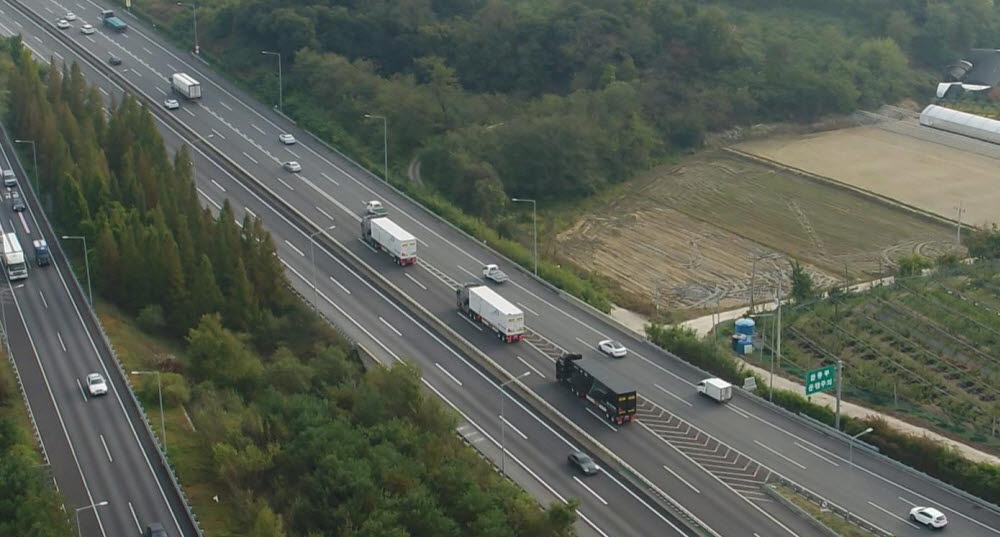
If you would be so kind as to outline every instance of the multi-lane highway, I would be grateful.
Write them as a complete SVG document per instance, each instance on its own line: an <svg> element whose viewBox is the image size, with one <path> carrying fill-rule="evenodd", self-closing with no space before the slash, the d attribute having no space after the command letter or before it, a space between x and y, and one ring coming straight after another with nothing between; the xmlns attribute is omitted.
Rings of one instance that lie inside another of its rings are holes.
<svg viewBox="0 0 1000 537"><path fill-rule="evenodd" d="M156 102L167 97L167 76L184 71L201 81L205 97L197 104L184 103L174 115L320 227L336 226L326 232L512 373L533 372L522 382L627 460L637 470L722 535L809 535L800 522L759 492L759 484L779 473L896 535L918 535L921 530L905 519L912 504L937 506L950 517L952 530L968 535L1000 535L1000 514L858 449L850 462L844 442L819 433L754 398L740 396L726 407L695 398L693 385L700 375L685 364L650 347L601 316L554 291L416 205L222 80L197 59L173 48L129 18L132 28L125 34L81 35L75 26L64 34L101 60L113 52L125 61L114 70ZM497 419L489 401L499 399L494 383L410 315L327 253L317 249L317 292L322 310L363 345L382 358L408 357L420 364L429 383L461 411L486 416L476 433L495 438ZM597 341L607 336L624 342L633 352L613 365L642 395L639 422L615 431L552 382L552 355L562 349L591 352ZM604 513L623 509L593 487L609 485L610 475L586 481L587 491L562 464L568 444L539 430L538 436L522 431L505 437L521 444L518 458L527 462L530 451L543 458L524 465L540 478L521 482L530 491L581 497L588 530L620 535L643 533L628 524L666 522L628 494L611 494L617 501L638 502L640 515L615 521ZM476 279L481 265L496 261L513 279L498 291L522 308L534 335L526 342L504 346L455 312L453 286ZM295 227L219 168L199 162L197 182L205 202L217 206L223 198L262 217L274 235L295 287L309 291L313 275L307 232ZM368 199L381 199L389 209L391 218L418 237L419 265L400 269L358 240L358 220ZM93 24L100 6L91 2L36 0L28 6L50 23L44 30L5 5L6 19L0 31L24 33L26 43L44 54L72 61L73 55L52 36L56 17L71 10ZM122 91L112 80L95 75L88 78L110 95ZM296 159L304 168L300 174L284 173L279 163ZM276 140L281 132L291 132L302 142L285 147ZM515 406L529 424L532 413Z"/></svg>

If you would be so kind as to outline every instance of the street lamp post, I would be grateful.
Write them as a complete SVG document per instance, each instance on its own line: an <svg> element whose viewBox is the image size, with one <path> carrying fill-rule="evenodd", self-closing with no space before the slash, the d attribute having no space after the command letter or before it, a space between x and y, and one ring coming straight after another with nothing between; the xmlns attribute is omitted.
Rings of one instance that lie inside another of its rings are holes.
<svg viewBox="0 0 1000 537"><path fill-rule="evenodd" d="M162 395L162 391L161 376L159 371L131 371L131 375L151 375L155 374L157 378L159 399L159 403L161 419L161 428L164 454L167 452L167 441Z"/></svg>
<svg viewBox="0 0 1000 537"><path fill-rule="evenodd" d="M505 396L503 388L510 383L530 375L532 371L527 371L504 382L499 385L501 400L500 410L501 434L501 474L505 476L505 427L506 421L504 415L504 404Z"/></svg>
<svg viewBox="0 0 1000 537"><path fill-rule="evenodd" d="M38 169L37 158L36 143L31 140L23 140L17 139L13 141L16 143L31 144L32 149L34 169L35 181L35 187L36 193L40 193L39 171Z"/></svg>
<svg viewBox="0 0 1000 537"><path fill-rule="evenodd" d="M96 518L96 508L99 507L108 505L109 501L103 501L101 502L81 507L75 509L75 515L76 523L78 531L78 537L82 537L82 530L80 524L79 518L79 514L82 510L89 509L94 509Z"/></svg>
<svg viewBox="0 0 1000 537"><path fill-rule="evenodd" d="M390 181L389 180L388 168L387 147L387 118L383 116L370 114L365 114L364 117L372 119L380 119L383 121L384 157L384 174L386 182Z"/></svg>
<svg viewBox="0 0 1000 537"><path fill-rule="evenodd" d="M89 259L85 236L73 236L63 235L61 239L67 240L74 239L83 241L85 265L87 278L88 294L91 306L93 306L93 300L89 267Z"/></svg>
<svg viewBox="0 0 1000 537"><path fill-rule="evenodd" d="M318 289L316 277L317 270L314 252L315 240L315 236L320 233L333 229L335 225L330 226L316 231L309 235L310 247L310 255L312 266L312 284L314 291L314 297L313 302L314 310L318 311Z"/></svg>
<svg viewBox="0 0 1000 537"><path fill-rule="evenodd" d="M8 293L13 295L13 291L8 282L8 286L4 288L0 294L0 322L2 322L3 328L3 335L6 347L6 352L9 359L11 356L11 351L5 313L5 298Z"/></svg>
<svg viewBox="0 0 1000 537"><path fill-rule="evenodd" d="M853 447L855 440L864 435L872 432L873 428L869 427L856 435L852 436L850 441L849 456L849 462L852 467L853 465Z"/></svg>
<svg viewBox="0 0 1000 537"><path fill-rule="evenodd" d="M538 265L537 242L537 207L536 200L532 199L512 198L512 202L530 202L533 207L533 233L534 241L533 239L534 265L534 273L536 277L538 274Z"/></svg>
<svg viewBox="0 0 1000 537"><path fill-rule="evenodd" d="M200 49L198 40L197 17L197 4L195 3L188 4L181 2L177 2L178 6L186 7L190 7L192 9L193 17L194 41L194 54L200 54Z"/></svg>
<svg viewBox="0 0 1000 537"><path fill-rule="evenodd" d="M279 52L267 51L261 51L261 55L272 55L277 57L278 61L279 90L279 110L283 112L283 85L282 64L281 55Z"/></svg>

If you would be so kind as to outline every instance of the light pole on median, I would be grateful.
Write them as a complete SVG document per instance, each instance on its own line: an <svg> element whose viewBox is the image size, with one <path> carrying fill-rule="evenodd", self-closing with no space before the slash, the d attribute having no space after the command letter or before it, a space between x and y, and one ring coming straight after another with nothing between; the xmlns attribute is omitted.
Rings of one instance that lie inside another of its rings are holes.
<svg viewBox="0 0 1000 537"><path fill-rule="evenodd" d="M163 450L166 455L167 449L167 438L165 428L164 407L163 409L162 391L161 376L159 371L131 371L131 375L156 375L158 385L159 403L161 419L161 426Z"/></svg>
<svg viewBox="0 0 1000 537"><path fill-rule="evenodd" d="M63 235L61 239L67 240L74 239L83 241L85 265L87 278L88 294L91 306L93 306L93 300L89 267L89 257L86 242L86 238L83 236L73 236Z"/></svg>
<svg viewBox="0 0 1000 537"><path fill-rule="evenodd" d="M40 194L39 171L38 169L36 145L34 141L30 140L23 140L17 139L13 142L24 144L31 144L33 157L34 170L35 182L35 186L36 194Z"/></svg>
<svg viewBox="0 0 1000 537"><path fill-rule="evenodd" d="M532 371L527 371L504 382L499 385L501 400L500 411L501 433L501 475L505 475L505 427L506 421L504 415L504 402L505 398L504 387L510 383L530 375Z"/></svg>
<svg viewBox="0 0 1000 537"><path fill-rule="evenodd" d="M96 508L99 507L108 505L109 501L103 501L101 502L81 507L75 509L75 515L76 523L78 531L78 537L82 537L82 530L80 524L79 518L79 514L82 510L89 509L94 509L96 518Z"/></svg>
<svg viewBox="0 0 1000 537"><path fill-rule="evenodd" d="M190 7L192 9L193 17L194 41L194 54L200 54L200 49L198 40L197 17L197 3L191 3L189 4L181 2L177 2L178 6L186 7Z"/></svg>
<svg viewBox="0 0 1000 537"><path fill-rule="evenodd" d="M381 119L383 123L384 155L384 174L386 182L390 181L389 180L388 168L387 147L387 118L383 116L371 114L365 114L364 118L375 119Z"/></svg>
<svg viewBox="0 0 1000 537"><path fill-rule="evenodd" d="M850 441L849 456L849 463L853 468L853 446L856 440L860 437L873 431L873 428L869 427L856 435L852 436Z"/></svg>
<svg viewBox="0 0 1000 537"><path fill-rule="evenodd" d="M279 90L279 110L283 113L283 85L282 64L281 55L279 52L267 51L261 51L261 55L272 55L277 57L278 61Z"/></svg>
<svg viewBox="0 0 1000 537"><path fill-rule="evenodd" d="M5 313L5 300L8 293L13 297L13 290L8 281L8 286L2 289L2 293L0 293L0 322L2 322L3 331L3 335L6 347L6 352L8 359L12 356L11 351Z"/></svg>
<svg viewBox="0 0 1000 537"><path fill-rule="evenodd" d="M310 255L312 266L312 284L314 291L314 297L313 302L314 310L318 311L318 288L316 278L317 269L316 265L314 252L315 242L315 236L320 233L333 229L336 225L332 225L326 228L318 230L309 235L310 247Z"/></svg>
<svg viewBox="0 0 1000 537"><path fill-rule="evenodd" d="M533 233L534 241L533 239L534 265L534 273L536 277L538 274L538 265L537 242L537 207L536 200L532 199L512 198L512 202L531 202L533 209Z"/></svg>

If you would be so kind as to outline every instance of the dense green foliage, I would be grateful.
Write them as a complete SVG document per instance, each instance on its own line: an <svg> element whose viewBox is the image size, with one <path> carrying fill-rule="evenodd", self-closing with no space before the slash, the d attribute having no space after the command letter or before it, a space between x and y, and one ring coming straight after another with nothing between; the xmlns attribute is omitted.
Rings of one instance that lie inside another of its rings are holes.
<svg viewBox="0 0 1000 537"><path fill-rule="evenodd" d="M881 453L950 484L994 503L1000 500L1000 466L973 462L963 457L958 451L926 437L903 433L887 425L884 420L872 417L861 420L844 416L841 420L842 430L853 435L870 426L875 431L865 437L865 442L877 446ZM699 342L693 332L688 330L649 326L646 331L650 339L663 348L700 367L731 382L742 384L744 374L742 363L736 356L708 340ZM835 422L834 412L828 407L819 405L798 394L783 390L774 390L770 397L772 402L792 412L807 415L832 427ZM757 394L765 399L769 397L768 386L757 377Z"/></svg>
<svg viewBox="0 0 1000 537"><path fill-rule="evenodd" d="M454 416L422 390L418 371L407 363L364 373L356 350L290 293L271 239L259 220L244 217L240 226L228 204L215 216L199 207L185 148L170 157L149 113L130 98L113 107L105 121L98 92L87 87L77 66L39 68L16 38L6 42L13 64L5 76L9 91L6 112L15 135L38 140L40 153L53 156L41 165L42 190L51 202L59 231L86 235L100 295L136 316L138 323L187 346L183 358L162 360L165 406L185 405L197 426L198 441L212 456L209 485L241 506L231 534L258 537L349 535L360 537L460 537L569 537L574 534L575 503L553 505L546 511L454 436ZM138 394L151 399L156 388L142 384Z"/></svg>
<svg viewBox="0 0 1000 537"><path fill-rule="evenodd" d="M16 388L7 380L6 371L0 372L0 488L3 492L0 496L0 535L31 537L68 537L73 534L65 514L60 509L60 498L42 467L40 457L31 444L32 435L13 418L14 410L20 403Z"/></svg>

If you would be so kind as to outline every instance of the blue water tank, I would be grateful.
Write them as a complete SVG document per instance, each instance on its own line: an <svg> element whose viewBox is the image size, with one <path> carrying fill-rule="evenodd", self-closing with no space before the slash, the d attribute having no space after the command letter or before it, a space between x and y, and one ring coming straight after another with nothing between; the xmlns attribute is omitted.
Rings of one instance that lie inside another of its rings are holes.
<svg viewBox="0 0 1000 537"><path fill-rule="evenodd" d="M746 337L752 339L755 331L755 320L745 317L744 318L740 318L735 321L735 333Z"/></svg>

